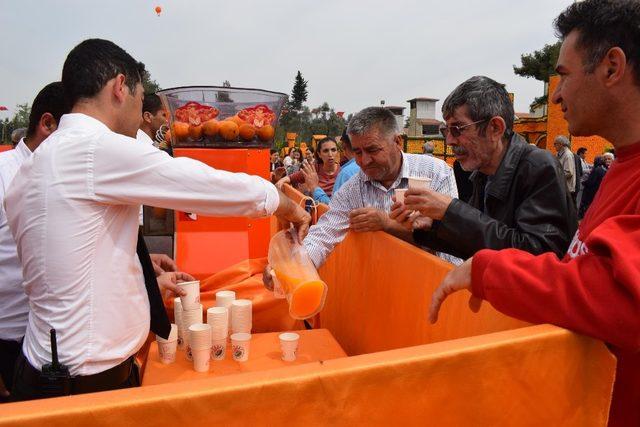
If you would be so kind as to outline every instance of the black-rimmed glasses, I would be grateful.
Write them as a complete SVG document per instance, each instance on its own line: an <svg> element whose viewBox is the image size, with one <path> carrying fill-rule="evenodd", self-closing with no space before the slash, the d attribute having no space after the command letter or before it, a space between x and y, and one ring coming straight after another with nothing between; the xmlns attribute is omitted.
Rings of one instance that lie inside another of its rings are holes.
<svg viewBox="0 0 640 427"><path fill-rule="evenodd" d="M488 121L489 119L485 119L463 125L444 126L440 126L439 129L445 140L450 132L453 137L459 137L462 133L463 129L467 128L467 127Z"/></svg>

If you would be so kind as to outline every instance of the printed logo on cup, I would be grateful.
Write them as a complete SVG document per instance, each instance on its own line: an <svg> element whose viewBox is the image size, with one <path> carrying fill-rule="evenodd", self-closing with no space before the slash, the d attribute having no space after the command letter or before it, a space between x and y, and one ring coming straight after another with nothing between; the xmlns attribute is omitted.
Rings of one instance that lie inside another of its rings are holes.
<svg viewBox="0 0 640 427"><path fill-rule="evenodd" d="M234 358L239 359L243 358L244 354L245 351L243 346L239 345L234 345L233 348L233 352Z"/></svg>
<svg viewBox="0 0 640 427"><path fill-rule="evenodd" d="M223 357L225 351L225 347L222 345L217 344L213 346L212 351L214 358L218 359L222 357Z"/></svg>

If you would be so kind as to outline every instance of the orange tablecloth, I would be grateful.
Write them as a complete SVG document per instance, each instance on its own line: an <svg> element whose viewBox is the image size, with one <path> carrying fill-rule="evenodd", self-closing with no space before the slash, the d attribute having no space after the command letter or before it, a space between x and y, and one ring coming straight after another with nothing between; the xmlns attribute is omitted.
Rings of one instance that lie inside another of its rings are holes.
<svg viewBox="0 0 640 427"><path fill-rule="evenodd" d="M225 360L219 361L211 361L209 373L201 373L193 370L193 363L187 360L184 351L178 351L175 363L167 365L161 363L158 354L157 344L153 342L150 348L145 371L142 382L143 386L178 382L230 375L240 373L261 371L339 358L347 356L328 330L324 329L296 331L300 334L300 340L296 362L282 362L278 337L279 333L253 334L251 342L249 358L248 362L237 362L232 360L229 346L228 346Z"/></svg>

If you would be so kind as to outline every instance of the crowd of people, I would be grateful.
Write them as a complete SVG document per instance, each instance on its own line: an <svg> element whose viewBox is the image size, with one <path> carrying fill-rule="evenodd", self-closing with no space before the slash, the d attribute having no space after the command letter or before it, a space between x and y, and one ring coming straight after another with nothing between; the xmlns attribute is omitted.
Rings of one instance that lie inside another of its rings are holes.
<svg viewBox="0 0 640 427"><path fill-rule="evenodd" d="M423 154L403 153L403 138L394 115L383 107L368 107L353 115L339 141L327 136L305 153L294 147L282 160L278 151L271 150L271 182L257 177L216 170L189 158L174 158L154 146L168 119L156 95L142 95L143 65L111 41L88 39L71 50L64 64L61 81L48 84L34 99L28 129L12 151L0 154L0 330L0 376L13 401L128 387L140 385L133 358L151 330L164 338L170 328L160 293L162 288L177 292L176 282L192 279L167 257L149 253L138 230L140 204L210 215L253 216L275 215L293 224L314 265L319 268L348 232L385 231L457 265L434 292L429 318L435 323L442 304L449 294L464 289L471 291L470 307L477 310L484 299L504 313L531 322L552 323L605 341L619 360L610 416L610 425L640 425L640 355L639 221L640 197L637 187L640 153L640 2L633 0L587 0L570 5L554 22L563 42L556 70L562 79L551 100L561 105L572 136L601 135L613 144L617 158L608 151L587 164L585 147L572 152L570 137L560 136L554 142L557 155L527 143L514 129L514 107L503 85L486 76L474 76L458 85L443 102L441 133L457 157L453 168L433 155L433 145L425 145ZM330 208L310 229L310 215L279 191L289 183ZM54 382L41 371L51 361L50 328L59 331L59 360L69 369ZM429 179L428 188L408 187L412 178ZM127 295L127 311L120 310L121 295ZM395 198L396 190L406 190L403 202ZM264 284L271 286L267 267Z"/></svg>

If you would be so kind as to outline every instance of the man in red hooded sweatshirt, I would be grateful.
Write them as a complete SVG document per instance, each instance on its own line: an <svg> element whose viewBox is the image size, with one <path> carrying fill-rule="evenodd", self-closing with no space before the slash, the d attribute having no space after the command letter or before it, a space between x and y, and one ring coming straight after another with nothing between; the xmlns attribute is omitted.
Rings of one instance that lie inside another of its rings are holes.
<svg viewBox="0 0 640 427"><path fill-rule="evenodd" d="M488 301L497 309L511 316L535 323L551 323L605 341L618 360L616 377L609 418L610 426L640 426L640 0L587 0L572 4L554 21L557 32L563 41L556 69L561 78L552 100L561 106L571 134L575 136L600 135L614 145L617 158L611 166L592 204L586 214L564 258L560 261L552 252L536 256L519 250L509 249L499 251L483 250L449 273L434 293L429 315L431 322L435 322L442 302L449 294L462 289L469 289L473 294L470 306L477 308L478 299Z"/></svg>

